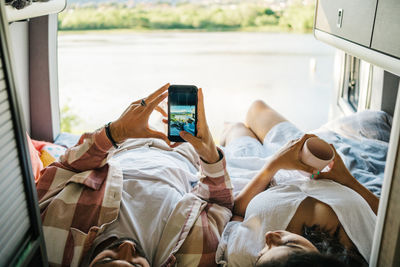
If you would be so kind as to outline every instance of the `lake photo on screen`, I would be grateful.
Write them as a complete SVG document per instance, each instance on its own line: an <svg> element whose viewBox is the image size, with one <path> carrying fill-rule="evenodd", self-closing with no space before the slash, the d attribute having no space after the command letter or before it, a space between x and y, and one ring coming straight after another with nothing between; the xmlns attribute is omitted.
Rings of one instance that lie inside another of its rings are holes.
<svg viewBox="0 0 400 267"><path fill-rule="evenodd" d="M170 108L170 135L175 136L179 136L180 131L186 131L192 134L193 135L195 135L195 106L191 106L183 105L185 106L177 105L171 105Z"/></svg>

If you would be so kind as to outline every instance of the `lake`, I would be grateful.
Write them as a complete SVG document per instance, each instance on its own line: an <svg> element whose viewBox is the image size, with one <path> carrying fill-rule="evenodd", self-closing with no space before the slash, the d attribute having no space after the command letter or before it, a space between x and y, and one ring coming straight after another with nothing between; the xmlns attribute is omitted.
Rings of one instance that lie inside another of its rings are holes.
<svg viewBox="0 0 400 267"><path fill-rule="evenodd" d="M204 92L207 119L211 130L217 141L222 130L224 121L243 121L248 107L255 99L262 99L305 131L317 128L327 121L334 85L333 69L335 49L316 40L311 34L227 32L114 32L62 33L58 37L60 107L66 104L81 118L81 123L74 128L76 132L91 131L118 117L131 102L147 95L167 82L174 84L192 84L202 88ZM158 122L158 116L152 116L152 123Z"/></svg>

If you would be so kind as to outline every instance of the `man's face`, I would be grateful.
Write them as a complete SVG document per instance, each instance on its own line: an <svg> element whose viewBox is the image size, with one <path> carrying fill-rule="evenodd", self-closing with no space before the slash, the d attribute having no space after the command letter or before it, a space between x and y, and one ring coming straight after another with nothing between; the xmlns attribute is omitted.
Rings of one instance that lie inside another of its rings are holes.
<svg viewBox="0 0 400 267"><path fill-rule="evenodd" d="M137 251L135 242L130 239L125 238L121 239L118 239L99 253L92 261L90 264L90 267L106 267L110 266L145 267L150 267L148 261Z"/></svg>

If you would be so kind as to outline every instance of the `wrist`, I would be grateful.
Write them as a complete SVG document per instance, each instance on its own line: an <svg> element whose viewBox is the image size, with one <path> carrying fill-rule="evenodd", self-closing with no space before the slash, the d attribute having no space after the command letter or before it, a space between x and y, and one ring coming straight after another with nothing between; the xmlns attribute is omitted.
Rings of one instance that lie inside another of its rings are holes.
<svg viewBox="0 0 400 267"><path fill-rule="evenodd" d="M345 181L346 181L344 185L348 187L353 189L357 187L359 184L359 182L352 176L350 172L346 172L344 175L344 177L346 177Z"/></svg>
<svg viewBox="0 0 400 267"><path fill-rule="evenodd" d="M205 156L200 156L200 157L205 163L209 164L213 164L221 160L222 156L221 158L222 153L221 155L215 146L214 149L210 150L212 151L208 153L207 152Z"/></svg>
<svg viewBox="0 0 400 267"><path fill-rule="evenodd" d="M126 139L123 134L123 132L116 122L111 122L109 126L109 128L111 136L116 143L121 143L126 140Z"/></svg>
<svg viewBox="0 0 400 267"><path fill-rule="evenodd" d="M273 160L268 161L264 167L264 171L267 172L271 173L273 175L281 169L279 163L276 159L271 159Z"/></svg>

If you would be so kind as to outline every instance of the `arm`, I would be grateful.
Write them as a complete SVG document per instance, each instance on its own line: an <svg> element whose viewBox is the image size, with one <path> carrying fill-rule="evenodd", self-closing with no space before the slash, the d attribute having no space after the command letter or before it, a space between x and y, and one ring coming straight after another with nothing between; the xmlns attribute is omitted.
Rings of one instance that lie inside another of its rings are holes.
<svg viewBox="0 0 400 267"><path fill-rule="evenodd" d="M375 214L377 214L378 209L379 205L379 199L370 191L360 183L352 176L351 177L353 178L352 183L348 184L347 186L355 191L363 197L367 202Z"/></svg>
<svg viewBox="0 0 400 267"><path fill-rule="evenodd" d="M235 199L233 211L234 215L244 217L246 209L250 201L258 194L262 192L266 189L276 172L271 166L271 162L268 162L264 167L245 187L239 194Z"/></svg>
<svg viewBox="0 0 400 267"><path fill-rule="evenodd" d="M246 186L235 199L234 210L233 208L234 214L243 217L250 201L258 194L266 190L266 189L274 175L281 169L294 170L292 169L302 170L311 173L316 173L313 168L302 163L299 158L299 153L305 141L314 135L305 134L301 139L291 141L273 156L266 164L263 168Z"/></svg>
<svg viewBox="0 0 400 267"><path fill-rule="evenodd" d="M227 208L231 210L233 206L233 194L232 189L233 189L230 178L226 170L226 165L225 158L220 150L219 152L221 159L215 163L209 164L201 160L201 168L203 176L200 180L196 187L191 192L210 203L214 203Z"/></svg>
<svg viewBox="0 0 400 267"><path fill-rule="evenodd" d="M210 203L218 204L231 210L233 205L233 198L231 181L226 169L226 163L222 151L218 150L215 144L207 124L204 107L204 99L201 87L198 92L198 112L197 135L194 136L184 130L179 133L181 137L193 146L200 158L202 173L205 176L200 179L198 184L193 191L196 195Z"/></svg>
<svg viewBox="0 0 400 267"><path fill-rule="evenodd" d="M82 183L95 190L99 188L107 175L106 159L108 152L112 145L105 135L104 128L93 133L87 133L82 135L77 145L68 149L60 159L60 162L55 162L50 165L41 171L41 176L36 185L41 210L49 204L48 201L56 194L61 191L69 179L76 173L94 169L98 169L96 176L86 175L87 179L82 180Z"/></svg>
<svg viewBox="0 0 400 267"><path fill-rule="evenodd" d="M164 92L169 88L169 83L162 87L151 94L146 99L147 106L140 105L142 99L136 101L131 104L117 120L111 123L110 128L111 137L118 143L122 143L129 138L148 138L150 137L159 138L169 142L165 134L152 130L148 126L148 120L154 109L158 110L166 117L166 113L157 106L168 94ZM65 155L61 159L61 163L70 169L80 172L101 167L105 165L108 152L112 145L105 133L104 127L100 130L91 134L84 134L79 140L78 145L66 151Z"/></svg>
<svg viewBox="0 0 400 267"><path fill-rule="evenodd" d="M333 145L331 145L335 152L335 156L332 167L328 172L324 172L317 176L316 179L329 179L341 184L350 188L356 192L364 198L371 208L376 215L379 204L379 200L376 196L360 183L356 179L356 178L352 176L350 172L345 165L339 154L337 152Z"/></svg>
<svg viewBox="0 0 400 267"><path fill-rule="evenodd" d="M86 175L85 178L80 178L81 182L95 190L97 190L107 176L108 167L106 165L108 153L112 145L105 133L104 127L93 133L83 134L80 139L77 145L67 150L64 155L60 158L60 162L55 162L41 172L41 176L36 187L38 192L39 199L43 201L54 195L51 191L57 188L57 192L62 190L63 186L74 174L92 170L96 170L96 175ZM149 129L148 124L148 120L151 113L156 109L165 115L157 105L168 95L164 92L168 89L169 85L168 83L146 98L146 106L140 105L141 100L133 102L117 120L111 123L110 127L111 135L118 143L122 142L128 138L154 137L168 141L166 134ZM42 199L46 194L47 196Z"/></svg>
<svg viewBox="0 0 400 267"><path fill-rule="evenodd" d="M93 133L86 133L81 136L79 141L77 145L68 149L65 154L60 157L60 162L61 166L59 166L75 172L82 172L87 170L94 169L104 166L106 162L105 159L107 158L108 152L112 145L106 136L104 128L101 129Z"/></svg>

